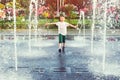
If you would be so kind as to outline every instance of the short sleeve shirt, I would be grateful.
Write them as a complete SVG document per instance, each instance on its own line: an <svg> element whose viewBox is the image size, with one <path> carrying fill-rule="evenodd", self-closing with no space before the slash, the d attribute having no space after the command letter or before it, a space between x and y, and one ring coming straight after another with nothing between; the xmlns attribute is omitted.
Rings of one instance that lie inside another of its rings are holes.
<svg viewBox="0 0 120 80"><path fill-rule="evenodd" d="M67 33L67 28L69 25L69 23L65 22L57 22L56 24L58 27L58 34L66 35Z"/></svg>

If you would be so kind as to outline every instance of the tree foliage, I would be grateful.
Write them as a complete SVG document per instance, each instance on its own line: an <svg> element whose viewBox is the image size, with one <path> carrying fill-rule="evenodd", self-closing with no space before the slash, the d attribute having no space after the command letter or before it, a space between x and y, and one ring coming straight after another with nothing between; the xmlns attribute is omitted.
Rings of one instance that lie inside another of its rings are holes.
<svg viewBox="0 0 120 80"><path fill-rule="evenodd" d="M67 4L61 8L61 11L64 12L65 12L65 13L68 17L72 17L71 12L73 15L73 11L77 10L76 9L76 6L75 6L71 4Z"/></svg>
<svg viewBox="0 0 120 80"><path fill-rule="evenodd" d="M88 4L89 6L90 0L66 0L65 2L66 4L70 3L68 4L72 4L76 6L77 6L78 10L79 10L87 6Z"/></svg>
<svg viewBox="0 0 120 80"><path fill-rule="evenodd" d="M50 17L54 18L55 14L56 16L57 6L57 0L46 0L46 2L45 6L49 7L49 11Z"/></svg>

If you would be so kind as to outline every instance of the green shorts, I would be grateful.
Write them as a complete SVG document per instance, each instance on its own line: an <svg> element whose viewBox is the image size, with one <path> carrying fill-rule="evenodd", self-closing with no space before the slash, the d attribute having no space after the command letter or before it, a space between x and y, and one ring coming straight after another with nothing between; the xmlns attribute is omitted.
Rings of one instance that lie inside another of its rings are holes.
<svg viewBox="0 0 120 80"><path fill-rule="evenodd" d="M65 43L65 35L59 34L59 43Z"/></svg>

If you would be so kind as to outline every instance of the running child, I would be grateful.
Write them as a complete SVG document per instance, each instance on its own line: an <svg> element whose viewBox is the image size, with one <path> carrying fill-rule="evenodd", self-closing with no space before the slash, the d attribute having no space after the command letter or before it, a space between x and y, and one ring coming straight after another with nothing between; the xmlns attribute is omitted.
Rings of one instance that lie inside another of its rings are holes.
<svg viewBox="0 0 120 80"><path fill-rule="evenodd" d="M68 26L72 27L76 29L78 29L77 26L75 26L66 22L65 21L65 17L62 15L60 15L59 19L60 21L59 22L51 23L46 23L46 25L49 25L54 24L58 27L59 41L59 49L58 50L60 53L65 51L65 40L67 33L67 28Z"/></svg>

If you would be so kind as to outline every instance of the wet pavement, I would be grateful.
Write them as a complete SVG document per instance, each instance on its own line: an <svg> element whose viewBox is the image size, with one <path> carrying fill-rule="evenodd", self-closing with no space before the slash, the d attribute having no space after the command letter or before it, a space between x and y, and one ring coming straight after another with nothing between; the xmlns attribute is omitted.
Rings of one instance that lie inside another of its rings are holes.
<svg viewBox="0 0 120 80"><path fill-rule="evenodd" d="M106 56L105 71L102 71L102 61L103 55L101 54L102 48L98 41L95 41L95 53L93 54L90 53L90 43L89 38L86 38L86 44L80 41L84 41L82 40L72 40L75 38L68 39L67 42L65 50L65 53L63 53L59 54L57 50L58 48L57 42L57 38L53 38L49 40L48 39L44 40L42 40L38 39L38 41L32 40L31 45L31 53L29 53L29 51L28 40L22 40L18 41L17 45L18 63L18 71L15 71L14 62L14 41L5 40L1 40L0 45L1 43L1 59L0 64L2 64L0 67L0 80L120 80L120 58L119 47L120 42L118 41L109 41L107 44L107 50L106 48L107 53Z"/></svg>

